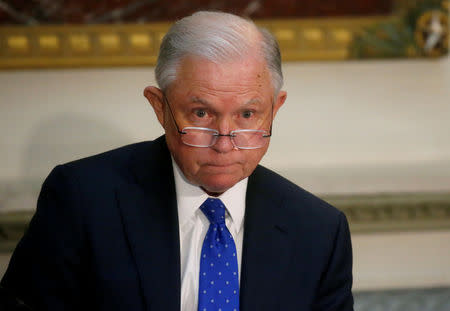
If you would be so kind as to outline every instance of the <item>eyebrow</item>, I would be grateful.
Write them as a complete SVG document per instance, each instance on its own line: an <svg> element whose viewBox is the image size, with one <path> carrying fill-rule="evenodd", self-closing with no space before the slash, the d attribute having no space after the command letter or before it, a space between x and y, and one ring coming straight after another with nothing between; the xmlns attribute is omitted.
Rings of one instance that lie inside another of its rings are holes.
<svg viewBox="0 0 450 311"><path fill-rule="evenodd" d="M196 96L193 96L191 99L191 101L195 103L200 103L208 106L212 106L214 105L210 102L204 99L200 98ZM257 98L253 98L244 103L243 106L246 106L255 103L259 103L260 101L261 100Z"/></svg>
<svg viewBox="0 0 450 311"><path fill-rule="evenodd" d="M192 97L191 96L191 101L195 103L199 103L210 106L213 105L210 102L204 99L200 98L196 96Z"/></svg>

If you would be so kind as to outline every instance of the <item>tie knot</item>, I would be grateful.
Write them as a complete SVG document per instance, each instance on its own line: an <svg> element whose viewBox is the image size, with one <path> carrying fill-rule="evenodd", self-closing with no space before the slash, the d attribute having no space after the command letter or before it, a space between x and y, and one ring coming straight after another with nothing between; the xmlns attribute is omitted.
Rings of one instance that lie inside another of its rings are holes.
<svg viewBox="0 0 450 311"><path fill-rule="evenodd" d="M210 198L209 198L205 200L205 201L200 207L201 210L208 219L209 220L211 224L221 224L225 222L225 207L223 203L220 199Z"/></svg>

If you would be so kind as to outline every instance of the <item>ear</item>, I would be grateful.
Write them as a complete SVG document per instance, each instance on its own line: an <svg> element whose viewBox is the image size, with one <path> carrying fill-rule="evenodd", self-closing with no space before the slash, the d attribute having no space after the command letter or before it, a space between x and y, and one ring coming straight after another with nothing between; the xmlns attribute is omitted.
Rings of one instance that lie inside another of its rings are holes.
<svg viewBox="0 0 450 311"><path fill-rule="evenodd" d="M279 109L284 103L287 97L287 92L285 91L280 91L278 94L277 98L274 104L273 111L273 117L274 119Z"/></svg>
<svg viewBox="0 0 450 311"><path fill-rule="evenodd" d="M158 88L153 86L149 86L144 89L144 91L143 95L146 97L150 104L153 108L159 122L162 126L164 129L165 127L165 112L165 106L164 95L162 91Z"/></svg>

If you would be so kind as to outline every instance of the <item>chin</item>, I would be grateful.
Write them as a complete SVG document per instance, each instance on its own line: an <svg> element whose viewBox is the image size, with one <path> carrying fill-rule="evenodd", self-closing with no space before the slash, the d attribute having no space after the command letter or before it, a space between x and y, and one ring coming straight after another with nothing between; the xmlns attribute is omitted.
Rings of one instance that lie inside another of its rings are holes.
<svg viewBox="0 0 450 311"><path fill-rule="evenodd" d="M220 194L231 188L237 183L242 179L240 179L235 177L225 176L211 176L210 178L206 178L201 184L203 186L201 186L206 192Z"/></svg>

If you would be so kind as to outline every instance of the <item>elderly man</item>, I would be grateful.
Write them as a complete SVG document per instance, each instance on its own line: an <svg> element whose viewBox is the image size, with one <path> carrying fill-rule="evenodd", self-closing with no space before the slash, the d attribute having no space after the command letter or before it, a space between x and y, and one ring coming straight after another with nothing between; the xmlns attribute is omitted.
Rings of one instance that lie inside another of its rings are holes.
<svg viewBox="0 0 450 311"><path fill-rule="evenodd" d="M286 98L286 92L281 91L282 81L280 54L276 41L268 32L259 29L250 21L225 13L199 12L175 23L163 40L156 69L158 87L148 86L144 92L166 134L154 141L136 144L56 167L43 184L36 213L27 232L17 247L1 284L8 292L35 310L202 310L271 310L353 310L351 238L345 216L336 209L273 172L258 164L268 148L274 117Z"/></svg>

